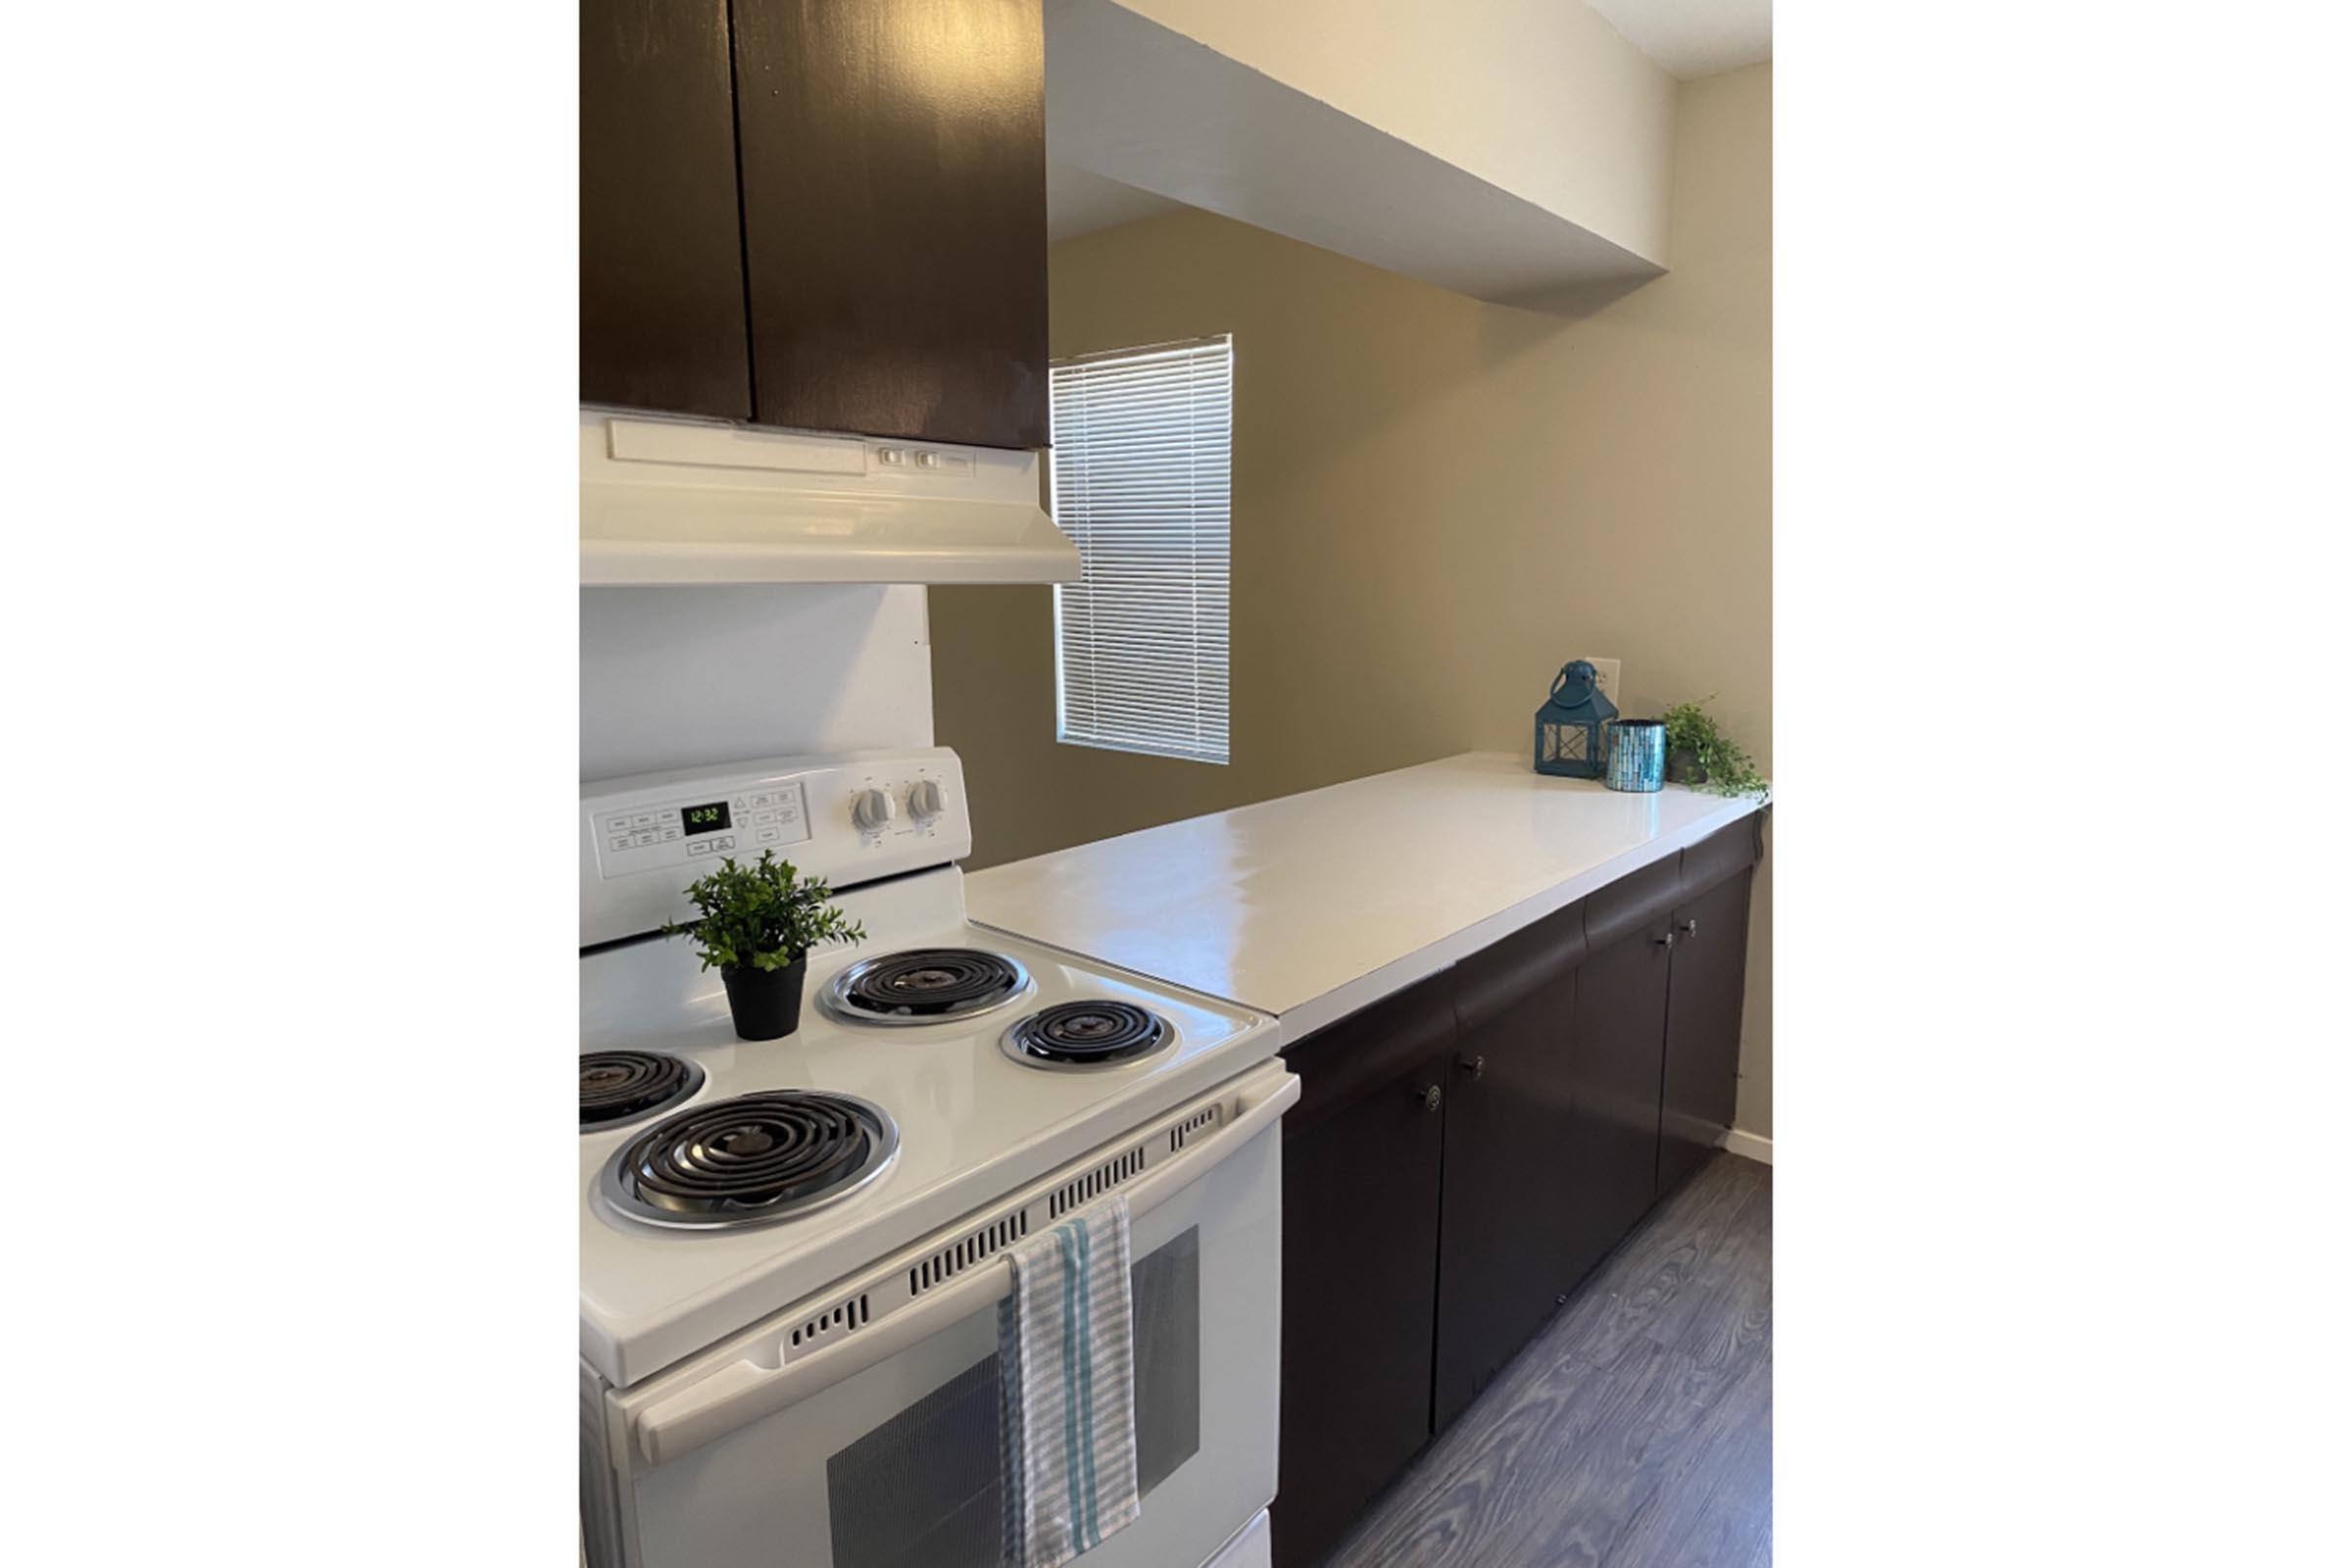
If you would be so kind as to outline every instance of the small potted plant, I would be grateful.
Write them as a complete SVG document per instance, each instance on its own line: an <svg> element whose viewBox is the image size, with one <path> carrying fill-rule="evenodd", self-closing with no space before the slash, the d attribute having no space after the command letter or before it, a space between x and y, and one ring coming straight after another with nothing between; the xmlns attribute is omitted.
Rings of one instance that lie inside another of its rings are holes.
<svg viewBox="0 0 2352 1568"><path fill-rule="evenodd" d="M787 1036L797 1028L805 986L808 951L827 942L853 943L864 940L863 926L843 915L823 878L801 878L792 863L775 859L773 851L762 851L756 865L740 865L731 858L684 890L702 913L698 920L664 925L666 935L690 935L699 945L703 967L719 969L738 1037L761 1042Z"/></svg>
<svg viewBox="0 0 2352 1568"><path fill-rule="evenodd" d="M1727 796L1760 795L1768 786L1749 755L1724 731L1703 705L1712 698L1674 706L1665 712L1668 782L1703 787Z"/></svg>

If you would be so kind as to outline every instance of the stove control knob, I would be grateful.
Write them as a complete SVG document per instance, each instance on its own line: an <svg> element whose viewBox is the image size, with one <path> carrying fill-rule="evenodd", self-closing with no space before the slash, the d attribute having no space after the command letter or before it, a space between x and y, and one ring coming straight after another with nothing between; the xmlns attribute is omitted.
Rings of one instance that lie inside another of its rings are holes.
<svg viewBox="0 0 2352 1568"><path fill-rule="evenodd" d="M911 784L907 793L907 806L912 816L919 821L927 822L941 816L946 810L945 791L936 780L920 779Z"/></svg>
<svg viewBox="0 0 2352 1568"><path fill-rule="evenodd" d="M857 792L853 801L853 820L858 829L869 832L880 831L896 817L896 802L886 790L870 788Z"/></svg>

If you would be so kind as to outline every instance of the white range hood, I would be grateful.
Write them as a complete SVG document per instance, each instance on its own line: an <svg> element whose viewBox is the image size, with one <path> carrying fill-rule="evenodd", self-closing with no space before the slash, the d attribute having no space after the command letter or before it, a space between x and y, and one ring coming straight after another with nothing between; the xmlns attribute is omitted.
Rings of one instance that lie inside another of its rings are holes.
<svg viewBox="0 0 2352 1568"><path fill-rule="evenodd" d="M582 585L662 585L717 583L1040 583L1077 580L1080 557L1040 506L1039 454L879 438L806 434L585 408L580 418Z"/></svg>

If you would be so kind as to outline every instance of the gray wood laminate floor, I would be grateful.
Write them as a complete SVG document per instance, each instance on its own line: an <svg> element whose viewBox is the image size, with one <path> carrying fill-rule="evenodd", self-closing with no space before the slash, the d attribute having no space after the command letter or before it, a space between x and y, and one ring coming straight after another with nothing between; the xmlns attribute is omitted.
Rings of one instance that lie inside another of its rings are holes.
<svg viewBox="0 0 2352 1568"><path fill-rule="evenodd" d="M1762 1568L1771 1560L1771 1170L1763 1164L1720 1153L1632 1234L1471 1408L1426 1451L1327 1561L1326 1568Z"/></svg>

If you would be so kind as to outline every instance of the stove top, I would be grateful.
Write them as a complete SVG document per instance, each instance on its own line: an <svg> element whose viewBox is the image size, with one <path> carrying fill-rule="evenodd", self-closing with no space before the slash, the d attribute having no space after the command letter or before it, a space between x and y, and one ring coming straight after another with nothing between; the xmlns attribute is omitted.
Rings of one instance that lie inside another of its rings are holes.
<svg viewBox="0 0 2352 1568"><path fill-rule="evenodd" d="M1083 1071L1126 1065L1157 1053L1172 1042L1175 1031L1165 1018L1134 1003L1106 1000L1086 1000L1058 1004L1021 1018L1001 1037L1004 1053L1023 1065L1065 1071Z"/></svg>
<svg viewBox="0 0 2352 1568"><path fill-rule="evenodd" d="M1000 953L964 948L922 948L877 956L853 962L834 976L820 992L820 1004L835 1017L850 1023L895 1026L920 1025L981 1015L1012 1004L1034 990L1028 971L1017 961Z"/></svg>
<svg viewBox="0 0 2352 1568"><path fill-rule="evenodd" d="M886 1172L899 1151L899 1130L885 1111L860 1099L817 1092L789 1090L739 1096L680 1111L639 1135L612 1155L604 1170L604 1193L620 1212L652 1224L686 1228L723 1228L776 1223L849 1197Z"/></svg>
<svg viewBox="0 0 2352 1568"><path fill-rule="evenodd" d="M600 1130L641 1118L684 1099L698 1090L706 1077L702 1067L677 1055L640 1051L608 1051L583 1054L579 1059L579 1128Z"/></svg>
<svg viewBox="0 0 2352 1568"><path fill-rule="evenodd" d="M705 1076L657 1119L583 1128L579 1141L581 1355L612 1387L626 1387L823 1288L1273 1057L1281 1041L1275 1020L1236 1004L1090 966L1049 948L963 922L959 872L951 867L846 890L838 902L873 935L855 949L820 949L809 956L812 1003L857 969L892 994L970 996L989 1010L887 1027L843 1020L830 1005L807 1005L795 1035L760 1043L734 1036L719 975L702 969L688 941L646 939L596 950L582 956L582 1051L680 1058ZM1007 1017L1060 1022L1046 1041L1078 1060L1114 1056L1111 1066L1040 1072L1007 1056ZM778 1102L863 1105L872 1120L779 1121ZM1140 1018L1156 1046L1123 1055ZM1006 971L1020 975L1019 989L992 1003Z"/></svg>

